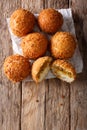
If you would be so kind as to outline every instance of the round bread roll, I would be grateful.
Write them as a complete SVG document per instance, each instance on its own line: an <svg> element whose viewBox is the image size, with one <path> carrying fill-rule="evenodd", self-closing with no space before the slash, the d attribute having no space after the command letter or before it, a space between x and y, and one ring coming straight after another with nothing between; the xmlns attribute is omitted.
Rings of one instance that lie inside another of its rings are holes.
<svg viewBox="0 0 87 130"><path fill-rule="evenodd" d="M58 58L63 59L67 59L72 57L74 53L76 46L76 41L74 37L68 32L57 32L51 39L51 49L50 47L52 55L56 60Z"/></svg>
<svg viewBox="0 0 87 130"><path fill-rule="evenodd" d="M45 9L40 12L38 19L38 23L42 31L43 30L44 32L51 33L55 33L55 32L59 30L57 29L60 29L63 23L63 17L61 13L51 8L47 9Z"/></svg>
<svg viewBox="0 0 87 130"><path fill-rule="evenodd" d="M48 41L44 35L39 33L32 33L26 36L25 37L22 41L21 44L22 49L23 53L24 56L30 59L37 59L39 57L43 56L45 53L47 48L48 42Z"/></svg>
<svg viewBox="0 0 87 130"><path fill-rule="evenodd" d="M3 65L4 69L4 72L5 74L8 78L9 79L14 82L18 82L21 81L29 75L30 75L31 68L30 65L29 61L27 59L20 55L14 55L10 56L5 59L4 66Z"/></svg>
<svg viewBox="0 0 87 130"><path fill-rule="evenodd" d="M35 18L33 14L29 11L24 9L19 9L15 11L14 11L12 15L11 16L10 21L10 25L12 32L16 35L20 37L24 36L29 33L32 32L33 29L35 24Z"/></svg>
<svg viewBox="0 0 87 130"><path fill-rule="evenodd" d="M52 58L48 56L46 56L44 57L39 58L33 63L32 68L32 76L33 80L37 83L42 81L44 78L45 80L45 78L47 74L50 69L50 65L52 61Z"/></svg>
<svg viewBox="0 0 87 130"><path fill-rule="evenodd" d="M60 79L69 83L70 83L74 81L76 77L76 72L74 68L68 61L58 59L54 61L51 66L52 71L55 76Z"/></svg>

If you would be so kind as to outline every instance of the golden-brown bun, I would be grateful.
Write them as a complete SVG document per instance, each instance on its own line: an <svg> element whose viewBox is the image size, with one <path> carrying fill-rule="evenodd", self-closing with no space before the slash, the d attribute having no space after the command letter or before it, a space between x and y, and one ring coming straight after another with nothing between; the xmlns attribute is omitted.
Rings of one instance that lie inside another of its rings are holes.
<svg viewBox="0 0 87 130"><path fill-rule="evenodd" d="M51 8L47 9L45 9L40 12L38 19L38 23L42 31L43 29L44 32L51 33L56 33L54 32L58 31L58 29L60 29L63 23L63 18L62 14L55 10Z"/></svg>
<svg viewBox="0 0 87 130"><path fill-rule="evenodd" d="M62 60L61 60L58 59L54 61L51 66L52 71L55 76L60 79L69 83L73 82L75 80L76 76L76 72L74 68L68 61Z"/></svg>
<svg viewBox="0 0 87 130"><path fill-rule="evenodd" d="M43 57L39 58L33 63L32 68L32 76L33 80L37 83L42 81L46 76L50 68L50 65L52 61L52 58L48 56Z"/></svg>
<svg viewBox="0 0 87 130"><path fill-rule="evenodd" d="M63 59L67 59L72 57L74 53L76 46L76 42L74 37L68 32L57 32L51 39L51 52L53 57L57 59L58 58Z"/></svg>
<svg viewBox="0 0 87 130"><path fill-rule="evenodd" d="M5 74L8 78L9 79L14 82L18 82L21 81L29 75L31 70L30 64L28 60L22 56L18 55L13 55L11 56L10 56L5 59L4 66L3 65L4 69L4 72Z"/></svg>
<svg viewBox="0 0 87 130"><path fill-rule="evenodd" d="M16 35L20 37L24 36L32 31L34 27L35 22L35 18L33 14L29 11L24 9L19 9L15 11L14 11L12 15L11 16L10 21L10 25L12 32Z"/></svg>
<svg viewBox="0 0 87 130"><path fill-rule="evenodd" d="M44 55L46 51L47 47L48 41L44 35L39 33L32 33L26 36L25 37L22 41L21 44L22 49L23 53L24 56L30 59L35 59L39 57Z"/></svg>

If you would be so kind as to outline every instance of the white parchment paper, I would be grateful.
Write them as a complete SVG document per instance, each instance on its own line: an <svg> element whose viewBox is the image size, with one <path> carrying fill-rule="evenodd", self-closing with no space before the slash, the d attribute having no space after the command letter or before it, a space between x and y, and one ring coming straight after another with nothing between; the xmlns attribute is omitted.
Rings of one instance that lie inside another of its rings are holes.
<svg viewBox="0 0 87 130"><path fill-rule="evenodd" d="M70 8L68 9L63 9L57 10L63 15L64 21L61 31L66 31L71 33L75 36L76 36L75 31L73 20L72 16L72 12ZM72 58L69 59L69 60L73 65L75 68L77 73L81 73L83 68L83 63L80 53L78 46L78 44L75 51L75 52ZM16 36L12 33L10 28L9 23L10 18L7 18L7 22L9 31L11 36L12 43L13 53L16 54L16 53L22 55L22 50L20 46L20 45L22 38L20 38ZM46 77L46 79L48 79L55 78L55 77L51 72L50 70L48 74ZM29 77L28 77L23 81L32 81L32 79L30 75ZM40 29L36 26L35 25L34 31L40 32ZM35 15L37 19L38 14L35 14ZM48 38L52 36L48 35Z"/></svg>

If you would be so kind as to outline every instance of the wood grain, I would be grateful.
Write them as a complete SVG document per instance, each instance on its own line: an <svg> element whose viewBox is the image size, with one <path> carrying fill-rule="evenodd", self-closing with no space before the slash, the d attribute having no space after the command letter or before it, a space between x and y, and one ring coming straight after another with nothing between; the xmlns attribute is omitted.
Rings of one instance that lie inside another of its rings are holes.
<svg viewBox="0 0 87 130"><path fill-rule="evenodd" d="M49 84L47 88L48 91L46 91L46 118L45 126L46 130L58 130L56 129L61 130L69 130L69 126L70 128L69 123L69 84L66 84L61 81L60 81L57 79L52 79L54 80L49 80ZM45 6L46 8L50 8L51 7L56 9L57 8L67 8L68 6L68 0L64 1L66 0L61 1L59 0L60 1L54 0L48 0L50 1L45 1Z"/></svg>
<svg viewBox="0 0 87 130"><path fill-rule="evenodd" d="M44 109L45 105L44 107L45 101L45 87L47 87L47 83L43 81L43 82L37 85L33 82L29 82L25 83L22 84L22 111L21 122L21 126L22 130L29 130L29 129L33 130L37 129L44 130L45 128L44 129L45 125L44 127L45 120L45 116L44 118L45 113Z"/></svg>
<svg viewBox="0 0 87 130"><path fill-rule="evenodd" d="M20 88L20 84L12 84L5 76L3 72L3 64L4 60L8 55L12 54L11 42L9 33L7 28L6 17L9 17L10 15L13 11L15 9L19 7L20 7L20 1L18 0L9 0L8 2L5 0L1 0L0 3L0 11L1 9L0 14L0 130L16 130L14 129L19 130L20 128L20 101L21 97L20 99L21 93Z"/></svg>
<svg viewBox="0 0 87 130"><path fill-rule="evenodd" d="M43 130L87 130L87 35L87 1L85 0L51 0L7 0L1 0L0 3L0 41L0 80L0 130L34 130L38 130L36 129ZM73 15L76 29L76 33L79 43L79 47L83 58L84 64L84 66L83 73L78 76L76 81L70 85L61 81L57 79L47 80L44 81L39 84L35 84L34 82L25 82L14 84L11 83L5 76L3 72L3 64L4 60L7 56L12 54L11 41L6 22L6 17L9 17L14 10L21 7L31 10L34 13L38 13L44 8L68 8L68 6L72 8L73 10Z"/></svg>
<svg viewBox="0 0 87 130"><path fill-rule="evenodd" d="M28 9L33 13L39 13L41 10L42 9L44 8L44 0L35 0L37 1L33 0L23 0L22 3L22 8Z"/></svg>
<svg viewBox="0 0 87 130"><path fill-rule="evenodd" d="M68 0L45 0L45 8L51 8L49 7L53 8L58 9L64 8L68 8Z"/></svg>
<svg viewBox="0 0 87 130"><path fill-rule="evenodd" d="M73 11L74 20L76 29L76 32L77 38L79 42L79 47L83 58L84 64L84 66L83 73L79 75L79 76L76 81L72 84L71 83L70 90L70 111L71 115L70 122L71 130L87 130L87 35L86 37L87 33L87 1L85 0L84 1L80 0L79 1L77 0L71 0L70 3L70 7L72 7Z"/></svg>
<svg viewBox="0 0 87 130"><path fill-rule="evenodd" d="M29 130L29 129L33 130L37 129L44 130L44 121L45 123L44 114L44 110L45 94L45 88L47 85L47 83L43 81L43 82L37 85L33 82L26 82L22 83L22 106L21 121L21 130ZM42 1L38 0L35 3L35 0L23 0L22 4L22 8L23 7L30 10L34 13L38 13L40 10L44 8L43 0Z"/></svg>
<svg viewBox="0 0 87 130"><path fill-rule="evenodd" d="M46 130L69 130L69 84L61 82L60 80L56 79L53 79L49 80L49 86L45 88L47 89L46 92L46 98L45 107L46 105L45 110L46 108L45 113L45 117L46 115L45 120L46 120L45 122L45 126Z"/></svg>
<svg viewBox="0 0 87 130"><path fill-rule="evenodd" d="M87 31L87 1L85 0L84 1L80 0L79 1L77 0L71 0L70 5L71 8L72 6L74 20L76 31L76 33L79 45L80 50L83 58L84 64L84 66L83 71L84 75L82 75L83 79L86 79L87 71L87 35L86 37Z"/></svg>
<svg viewBox="0 0 87 130"><path fill-rule="evenodd" d="M87 130L87 81L82 80L84 81L82 81L78 80L72 84L71 87L70 94L71 92L71 99L70 97L71 101L70 100L71 107L71 130Z"/></svg>
<svg viewBox="0 0 87 130"><path fill-rule="evenodd" d="M54 80L46 80L41 83L37 85L33 82L28 82L22 83L22 109L21 122L21 126L22 130L29 130L29 129L33 130L37 129L44 130L65 130L69 130L69 85L62 82L57 79L52 79ZM35 13L40 11L43 8L50 7L59 8L64 8L68 7L68 1L63 0L62 2L60 1L55 1L51 0L47 1L41 1L37 0L36 2L33 0L23 0L22 5L22 7L29 9L33 12ZM51 3L55 2L54 3L54 4ZM31 4L28 4L29 3Z"/></svg>

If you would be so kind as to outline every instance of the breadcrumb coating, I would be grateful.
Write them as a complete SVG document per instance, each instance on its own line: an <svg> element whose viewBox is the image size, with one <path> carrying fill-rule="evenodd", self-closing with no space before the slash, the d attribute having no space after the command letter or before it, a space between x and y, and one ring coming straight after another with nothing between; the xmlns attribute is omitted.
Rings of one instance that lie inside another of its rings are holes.
<svg viewBox="0 0 87 130"><path fill-rule="evenodd" d="M29 59L24 58L23 56L19 55L15 54L17 55L12 55L6 58L3 66L5 75L9 78L7 79L9 79L14 82L18 82L21 81L29 75L30 75L30 73L31 69L30 64L28 60Z"/></svg>
<svg viewBox="0 0 87 130"><path fill-rule="evenodd" d="M30 59L36 59L44 55L47 49L48 41L47 39L43 34L39 33L32 33L26 36L25 37L22 41L21 44L22 49L23 53L24 56Z"/></svg>
<svg viewBox="0 0 87 130"><path fill-rule="evenodd" d="M43 30L45 32L50 33L54 33L58 31L61 27L63 23L63 18L62 14L54 9L50 8L48 9L43 9L40 13L38 19L38 23L42 31Z"/></svg>
<svg viewBox="0 0 87 130"><path fill-rule="evenodd" d="M50 68L51 62L52 62L52 58L48 56L46 56L38 58L33 64L32 67L32 76L33 80L37 83L43 81L41 80L45 79L46 76Z"/></svg>
<svg viewBox="0 0 87 130"><path fill-rule="evenodd" d="M75 51L76 45L76 41L73 35L68 32L58 32L54 35L53 36L51 39L51 51L52 55L55 59L59 58L60 59L67 59L72 57Z"/></svg>
<svg viewBox="0 0 87 130"><path fill-rule="evenodd" d="M10 21L10 25L12 32L16 35L20 37L24 36L29 33L32 32L33 29L35 24L35 18L33 14L29 11L24 9L17 9L19 10L15 10L11 16Z"/></svg>

